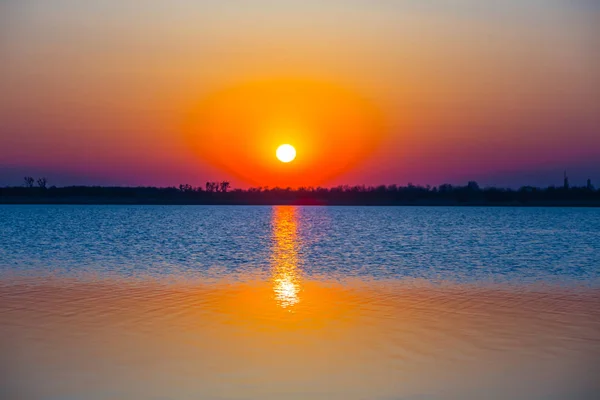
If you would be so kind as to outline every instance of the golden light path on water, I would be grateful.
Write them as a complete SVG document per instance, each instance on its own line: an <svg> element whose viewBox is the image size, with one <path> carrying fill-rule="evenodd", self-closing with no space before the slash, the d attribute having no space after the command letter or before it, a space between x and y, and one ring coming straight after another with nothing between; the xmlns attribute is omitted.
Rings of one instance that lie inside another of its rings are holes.
<svg viewBox="0 0 600 400"><path fill-rule="evenodd" d="M272 258L272 269L273 273L272 278L274 295L277 302L281 307L293 312L292 307L300 301L300 280L298 268L297 208L291 207L274 207L273 214L272 226L274 244Z"/></svg>
<svg viewBox="0 0 600 400"><path fill-rule="evenodd" d="M309 208L273 207L264 218L260 238L270 267L267 277L255 269L242 279L224 277L222 283L187 278L175 282L141 278L26 277L0 280L0 399L201 399L262 400L305 399L340 400L389 399L474 400L486 399L551 400L595 398L600 388L595 377L600 357L600 295L597 288L521 287L420 282L399 279L377 280L314 276L313 264L328 262L311 255L311 245L322 240L314 226L329 216L321 213L316 221Z"/></svg>

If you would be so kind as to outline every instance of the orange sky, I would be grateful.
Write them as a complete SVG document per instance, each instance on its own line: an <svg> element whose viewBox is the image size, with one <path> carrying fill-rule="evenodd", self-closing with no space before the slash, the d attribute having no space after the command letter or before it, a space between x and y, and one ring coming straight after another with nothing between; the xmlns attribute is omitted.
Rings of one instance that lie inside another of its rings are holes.
<svg viewBox="0 0 600 400"><path fill-rule="evenodd" d="M330 1L324 4L315 0L274 2L255 0L233 5L215 1L189 2L132 1L10 0L0 4L0 185L19 184L23 174L47 175L51 184L201 185L207 180L230 180L234 187L397 183L437 184L478 179L480 183L508 185L560 183L563 168L570 169L573 183L581 184L589 177L600 182L600 74L595 66L600 65L600 7L590 0L512 0L482 3L474 0L415 2ZM274 156L276 145L294 140L299 158L288 166L278 163Z"/></svg>
<svg viewBox="0 0 600 400"><path fill-rule="evenodd" d="M197 152L199 158L208 162L236 178L254 185L289 186L295 187L322 184L351 170L375 151L387 132L383 113L366 99L339 86L316 81L293 79L273 79L253 82L225 89L209 96L190 112L190 120L184 128L190 144ZM283 164L273 155L280 144L291 144L297 151L297 158L289 164Z"/></svg>

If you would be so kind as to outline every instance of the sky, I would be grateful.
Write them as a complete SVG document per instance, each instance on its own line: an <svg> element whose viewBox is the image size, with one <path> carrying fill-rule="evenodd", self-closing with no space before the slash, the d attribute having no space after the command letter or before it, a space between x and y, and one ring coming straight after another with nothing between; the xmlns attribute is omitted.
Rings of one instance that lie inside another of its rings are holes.
<svg viewBox="0 0 600 400"><path fill-rule="evenodd" d="M0 13L0 186L21 184L24 175L47 176L50 185L135 185L176 186L185 182L199 187L209 180L229 180L233 187L264 186L307 186L347 184L463 184L472 179L484 186L560 185L565 168L573 184L584 185L587 179L600 183L600 0L329 0L162 1L108 0L1 0ZM298 158L286 165L275 160L275 147L286 142L296 146Z"/></svg>

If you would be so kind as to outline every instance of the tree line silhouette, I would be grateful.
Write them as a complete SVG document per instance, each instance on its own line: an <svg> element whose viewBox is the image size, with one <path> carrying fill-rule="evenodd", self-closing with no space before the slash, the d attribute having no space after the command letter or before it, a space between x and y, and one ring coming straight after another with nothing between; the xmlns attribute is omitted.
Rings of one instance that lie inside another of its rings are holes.
<svg viewBox="0 0 600 400"><path fill-rule="evenodd" d="M296 189L286 188L255 187L248 189L231 189L230 183L226 181L216 182L210 181L201 186L182 184L177 187L112 187L88 186L48 187L48 179L42 178L24 177L24 186L0 188L0 203L112 204L166 204L247 205L444 205L483 205L600 206L600 190L596 190L589 179L584 187L570 186L566 174L563 186L542 188L524 186L517 190L492 187L481 188L475 181L468 182L464 187L445 184L435 187L428 186L407 185L353 186L345 185L328 188L322 187L301 187Z"/></svg>

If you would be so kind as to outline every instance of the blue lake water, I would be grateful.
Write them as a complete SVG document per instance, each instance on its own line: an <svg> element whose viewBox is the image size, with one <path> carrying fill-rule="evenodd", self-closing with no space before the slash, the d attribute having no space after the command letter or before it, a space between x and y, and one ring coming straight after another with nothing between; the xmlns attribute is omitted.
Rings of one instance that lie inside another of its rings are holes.
<svg viewBox="0 0 600 400"><path fill-rule="evenodd" d="M0 206L0 398L5 399L557 399L595 399L600 388L596 373L600 368L600 210L571 208L316 207L96 206Z"/></svg>
<svg viewBox="0 0 600 400"><path fill-rule="evenodd" d="M337 279L356 277L379 279L402 279L407 278L459 282L510 282L520 284L533 281L574 282L597 281L600 276L600 210L569 208L456 208L398 207L310 207L280 208L266 207L140 206L0 206L0 271L12 273L46 272L115 274L121 276L144 275L157 277L166 276L227 277L240 275L269 276L278 217L292 220L297 267L303 275Z"/></svg>

